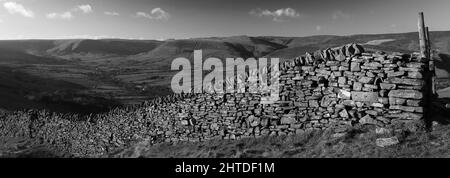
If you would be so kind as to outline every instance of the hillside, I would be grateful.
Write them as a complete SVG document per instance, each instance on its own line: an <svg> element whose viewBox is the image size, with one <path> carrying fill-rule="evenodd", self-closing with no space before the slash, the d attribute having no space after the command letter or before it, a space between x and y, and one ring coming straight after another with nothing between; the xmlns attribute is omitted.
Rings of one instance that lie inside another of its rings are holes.
<svg viewBox="0 0 450 178"><path fill-rule="evenodd" d="M94 97L123 105L138 104L144 101L158 96L170 94L170 81L175 72L169 70L172 60L178 57L186 57L192 60L193 51L199 49L203 50L203 58L216 57L223 59L227 57L276 57L282 60L289 60L304 54L309 51L344 45L350 42L356 42L363 45L365 49L391 52L395 51L409 53L418 50L418 33L400 33L398 34L378 34L342 36L327 35L304 37L287 37L265 36L253 37L243 36L199 38L161 41L151 40L132 40L112 39L90 40L86 39L60 40L6 40L0 41L0 66L6 67L0 69L5 72L11 69L26 75L36 77L40 80L58 81L82 87L73 89L75 94L87 97ZM432 44L438 70L437 75L441 78L448 78L450 71L450 31L431 32ZM14 86L0 87L0 91L6 92L17 90L31 93L29 88L18 88ZM27 100L20 96L7 94L13 103L19 103ZM9 107L5 105L0 105L3 108L25 109L30 107ZM1 79L3 83L8 82Z"/></svg>
<svg viewBox="0 0 450 178"><path fill-rule="evenodd" d="M399 129L387 129L381 133L374 127L383 128L385 124L369 122L363 124L362 120L367 120L368 114L361 119L362 114L338 114L342 117L358 118L360 124L351 123L352 129L346 127L345 132L323 128L302 130L313 126L293 124L292 115L287 114L296 107L272 106L286 110L275 115L270 115L275 109L266 107L262 110L256 109L255 104L236 104L245 107L244 111L251 112L259 117L257 112L269 114L265 119L272 118L276 123L270 121L270 127L281 123L278 131L262 133L259 126L268 131L268 120L264 121L256 118L239 116L239 119L234 119L236 130L230 131L230 135L221 138L226 141L215 140L214 134L221 135L218 124L230 125L226 122L217 122L213 120L218 118L227 119L234 116L232 112L224 112L225 116L220 116L215 112L210 112L213 107L208 107L207 112L196 112L195 108L202 108L205 104L195 102L205 101L212 104L223 103L233 112L241 109L230 107L230 100L234 103L234 99L197 95L182 101L183 95L174 95L154 100L138 107L118 108L102 114L80 116L76 115L63 115L41 111L32 111L8 113L3 113L4 118L1 123L2 135L11 136L21 136L40 139L44 142L36 143L30 140L21 141L5 139L0 139L5 144L4 151L0 151L0 156L12 157L33 156L37 154L46 154L51 156L71 154L66 156L96 157L103 156L105 152L112 157L166 157L170 155L174 157L326 157L434 157L440 155L447 155L447 137L446 126L441 127L434 123L434 130L430 135L421 132L409 131L410 127ZM381 148L378 144L378 138L389 137L399 138L400 143L387 148ZM418 58L409 58L404 55L390 55L386 60L395 60L399 57L398 66L403 66L403 62L414 61ZM436 107L430 120L444 119L448 112ZM194 118L199 118L192 122L185 113L189 107L193 107ZM319 106L318 98L310 98L315 101L318 108L326 108L322 99ZM207 141L200 143L186 143L186 137L192 136L196 137L188 141ZM23 144L26 146L8 147L9 144ZM175 145L161 144L165 142L180 143ZM367 54L358 53L361 60ZM323 68L318 67L315 72L323 72ZM199 140L195 140L199 134L205 134ZM245 128L249 125L256 128L249 130ZM370 41L369 44L381 43L379 41ZM379 66L371 70L378 70L384 66ZM288 93L284 92L283 96L292 96ZM330 111L336 113L343 108ZM12 151L18 147L26 149ZM292 66L287 70L297 70ZM244 136L235 137L234 133ZM359 47L355 44L347 47ZM292 78L283 78L288 82ZM197 123L202 129L196 129ZM240 138L244 140L229 141ZM315 107L313 103L307 107ZM312 122L308 117L305 121ZM276 134L281 137L271 137ZM33 153L34 148L39 152ZM351 51L348 56L354 55ZM388 120L394 124L393 119ZM366 61L364 65L370 63ZM207 115L203 118L203 113ZM350 111L345 113L354 113Z"/></svg>
<svg viewBox="0 0 450 178"><path fill-rule="evenodd" d="M149 51L153 49L157 46L162 43L161 41L151 40L133 40L111 39L94 40L86 39L79 39L67 40L61 39L63 40L4 40L0 41L0 49L10 50L15 51L20 51L24 53L28 53L38 55L64 54L83 53L106 54L112 54L124 56L128 55L132 55L140 53Z"/></svg>

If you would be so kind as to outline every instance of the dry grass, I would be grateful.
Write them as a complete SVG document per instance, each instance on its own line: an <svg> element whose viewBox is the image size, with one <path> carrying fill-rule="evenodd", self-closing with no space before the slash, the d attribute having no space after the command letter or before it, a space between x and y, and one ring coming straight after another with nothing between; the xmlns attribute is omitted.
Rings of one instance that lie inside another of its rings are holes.
<svg viewBox="0 0 450 178"><path fill-rule="evenodd" d="M136 145L109 156L110 157L134 157L157 158L407 158L450 157L450 126L441 126L436 126L433 132L425 133L413 133L403 132L395 134L399 139L400 143L396 145L384 148L376 146L375 142L376 138L385 137L389 135L378 135L373 132L366 129L356 129L342 137L334 137L331 131L320 131L308 132L300 135L280 137L272 137L250 138L239 140L211 140L203 142L193 143L183 142L185 143L171 144L165 143L150 146L147 142L142 142ZM33 141L20 139L0 138L0 157L67 157L67 154L61 154L51 148Z"/></svg>
<svg viewBox="0 0 450 178"><path fill-rule="evenodd" d="M315 131L293 136L249 138L240 140L211 140L197 143L183 142L175 144L166 143L151 145L146 142L141 142L131 147L119 151L110 155L105 155L105 157L120 157L169 158L407 158L450 157L450 125L439 125L434 127L433 131L425 133L423 132L409 133L404 131L386 135L381 135L374 133L373 127L359 128L355 128L344 136L338 137L330 131ZM60 153L48 146L41 144L37 141L26 139L0 138L0 157L69 157L71 155ZM390 137L395 136L400 140L399 144L384 148L376 146L375 141L378 138Z"/></svg>
<svg viewBox="0 0 450 178"><path fill-rule="evenodd" d="M388 135L378 135L367 129L356 129L344 136L340 137L334 137L331 131L317 131L305 133L300 135L283 137L270 137L252 138L233 141L213 140L197 143L159 144L151 146L145 143L140 144L112 156L117 157L178 158L393 158L410 157L414 158L431 157L450 157L450 126L437 126L434 131L427 133L413 133L403 132L395 134L400 140L399 144L387 148L378 147L375 143L376 138L385 137Z"/></svg>
<svg viewBox="0 0 450 178"><path fill-rule="evenodd" d="M49 147L45 145L41 144L34 140L17 138L0 138L0 158L51 158L66 157L69 155L65 154L61 154Z"/></svg>

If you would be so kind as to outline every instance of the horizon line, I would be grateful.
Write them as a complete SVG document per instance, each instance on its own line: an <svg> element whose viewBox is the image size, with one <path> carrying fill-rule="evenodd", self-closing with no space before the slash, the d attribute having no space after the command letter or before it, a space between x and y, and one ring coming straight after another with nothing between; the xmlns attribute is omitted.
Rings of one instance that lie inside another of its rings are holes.
<svg viewBox="0 0 450 178"><path fill-rule="evenodd" d="M409 32L384 33L365 33L349 34L345 35L329 34L318 35L296 36L291 36L269 35L241 35L219 36L209 36L201 37L179 38L158 39L142 38L129 38L111 37L99 38L95 37L89 38L90 37L80 38L62 38L58 37L54 38L12 38L0 39L0 41L26 41L31 40L29 41L36 40L124 40L143 41L147 41L151 40L158 41L183 40L196 39L221 38L240 37L240 36L249 37L275 37L298 38L308 37L325 36L331 36L344 37L348 36L367 35L393 35L398 34L419 33L412 31L414 32L409 31ZM435 31L429 31L432 32L450 32L450 30L437 30Z"/></svg>

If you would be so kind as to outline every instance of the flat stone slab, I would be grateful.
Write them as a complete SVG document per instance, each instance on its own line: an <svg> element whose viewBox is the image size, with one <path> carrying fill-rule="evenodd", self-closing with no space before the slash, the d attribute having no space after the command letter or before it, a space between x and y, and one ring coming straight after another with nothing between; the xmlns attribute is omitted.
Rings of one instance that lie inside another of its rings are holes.
<svg viewBox="0 0 450 178"><path fill-rule="evenodd" d="M380 84L381 89L388 90L390 90L395 89L396 85L395 84L381 83Z"/></svg>
<svg viewBox="0 0 450 178"><path fill-rule="evenodd" d="M391 90L388 94L389 97L405 98L410 99L422 99L423 97L423 93L419 91L415 90Z"/></svg>
<svg viewBox="0 0 450 178"><path fill-rule="evenodd" d="M395 145L399 143L399 141L397 137L392 137L388 138L378 138L376 141L376 145L380 147L386 147Z"/></svg>
<svg viewBox="0 0 450 178"><path fill-rule="evenodd" d="M338 98L349 100L351 97L351 92L344 90L340 89L339 91L338 89Z"/></svg>
<svg viewBox="0 0 450 178"><path fill-rule="evenodd" d="M423 115L421 114L412 113L408 112L402 112L404 113L392 114L386 114L385 117L390 118L394 118L406 120L419 120L423 118Z"/></svg>
<svg viewBox="0 0 450 178"><path fill-rule="evenodd" d="M424 85L424 81L420 79L411 79L395 78L392 78L388 79L391 83L396 84L412 85L415 86L422 86Z"/></svg>
<svg viewBox="0 0 450 178"><path fill-rule="evenodd" d="M373 102L378 102L378 93L376 92L360 92L352 91L351 93L352 99L353 101L366 102L370 102L375 103Z"/></svg>

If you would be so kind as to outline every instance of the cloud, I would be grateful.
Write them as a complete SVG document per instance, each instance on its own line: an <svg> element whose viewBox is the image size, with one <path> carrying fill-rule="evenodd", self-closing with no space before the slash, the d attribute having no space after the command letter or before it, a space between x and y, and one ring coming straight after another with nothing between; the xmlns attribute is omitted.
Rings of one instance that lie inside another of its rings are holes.
<svg viewBox="0 0 450 178"><path fill-rule="evenodd" d="M119 16L120 14L116 12L111 12L107 11L103 13L106 15L111 16Z"/></svg>
<svg viewBox="0 0 450 178"><path fill-rule="evenodd" d="M22 5L15 2L5 2L3 5L6 10L11 14L19 14L25 17L30 18L34 18L34 14L31 10L26 8Z"/></svg>
<svg viewBox="0 0 450 178"><path fill-rule="evenodd" d="M60 19L69 20L73 18L74 16L73 17L72 12L68 11L67 12L61 13L50 13L46 15L47 18L52 19Z"/></svg>
<svg viewBox="0 0 450 178"><path fill-rule="evenodd" d="M115 36L101 35L66 35L68 36L64 36L56 37L56 39L92 39L96 40L101 39L115 39L120 38Z"/></svg>
<svg viewBox="0 0 450 178"><path fill-rule="evenodd" d="M84 5L80 5L73 8L67 11L60 13L54 13L56 12L48 13L46 16L47 18L52 19L56 19L69 20L75 18L74 13L80 12L86 14L93 12L93 7L88 4Z"/></svg>
<svg viewBox="0 0 450 178"><path fill-rule="evenodd" d="M263 10L259 8L252 10L248 13L251 15L259 17L270 17L274 20L273 21L279 22L289 20L287 19L297 18L301 17L301 14L296 11L295 9L291 8L287 7L289 8L283 8L276 10L272 11L268 10L267 9Z"/></svg>
<svg viewBox="0 0 450 178"><path fill-rule="evenodd" d="M158 7L153 9L152 10L150 14L145 12L137 12L136 15L138 17L143 17L148 19L161 20L168 20L170 18L170 14L165 11L162 9Z"/></svg>
<svg viewBox="0 0 450 178"><path fill-rule="evenodd" d="M319 25L317 26L316 27L316 31L321 31L322 27Z"/></svg>
<svg viewBox="0 0 450 178"><path fill-rule="evenodd" d="M102 35L94 35L81 34L77 35L70 35L54 36L48 39L91 39L95 40L104 39L120 39L137 40L144 40L148 38L138 37L128 37L120 36Z"/></svg>
<svg viewBox="0 0 450 178"><path fill-rule="evenodd" d="M346 14L341 10L338 10L332 13L332 18L333 20L344 19L349 19L350 17L350 15Z"/></svg>
<svg viewBox="0 0 450 178"><path fill-rule="evenodd" d="M84 13L91 13L93 11L91 6L88 4L84 5L80 5L76 7Z"/></svg>

